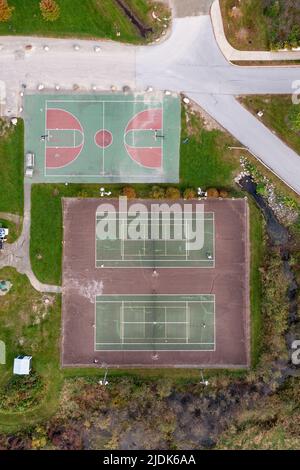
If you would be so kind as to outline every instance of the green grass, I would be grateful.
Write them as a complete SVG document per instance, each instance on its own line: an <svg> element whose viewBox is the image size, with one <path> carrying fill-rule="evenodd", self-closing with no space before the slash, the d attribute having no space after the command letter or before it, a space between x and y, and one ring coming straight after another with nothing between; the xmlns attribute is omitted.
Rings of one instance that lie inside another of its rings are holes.
<svg viewBox="0 0 300 470"><path fill-rule="evenodd" d="M298 0L267 0L263 1L259 0L220 0L224 26L226 36L231 45L239 50L265 50L298 47L300 43L300 30L299 26L300 16L300 8Z"/></svg>
<svg viewBox="0 0 300 470"><path fill-rule="evenodd" d="M11 127L4 137L0 137L0 186L1 190L0 205L0 212L8 212L23 215L23 185L24 163L24 126L23 121L19 119L16 127Z"/></svg>
<svg viewBox="0 0 300 470"><path fill-rule="evenodd" d="M60 321L61 301L60 296L48 296L53 303L46 307L43 302L43 295L33 289L25 275L21 275L11 268L5 268L0 271L0 278L12 281L13 287L6 296L0 297L0 339L6 343L6 365L0 365L0 387L4 386L12 376L13 358L19 354L33 355L33 368L42 378L44 390L43 399L27 412L5 411L0 411L0 429L7 431L19 426L27 426L31 423L49 416L54 411L57 404L57 399L62 377L59 367L59 344Z"/></svg>
<svg viewBox="0 0 300 470"><path fill-rule="evenodd" d="M292 111L296 106L299 108L299 106L292 103L291 95L281 95L277 96L266 95L264 96L248 96L240 98L240 102L254 114L256 115L258 111L263 110L264 115L261 119L266 126L275 131L279 138L296 151L300 156L300 132L295 132L293 129L289 118Z"/></svg>
<svg viewBox="0 0 300 470"><path fill-rule="evenodd" d="M203 126L202 121L198 116L191 114L189 124L187 124L185 111L183 109L182 114L182 140L180 152L180 180L186 186L207 188L214 187L221 189L233 190L233 174L236 173L239 167L239 161L235 154L227 148L236 144L233 138L227 134L218 130L207 131ZM183 141L188 137L189 139L188 143L184 144Z"/></svg>
<svg viewBox="0 0 300 470"><path fill-rule="evenodd" d="M57 0L61 13L59 18L53 22L45 21L42 17L40 12L38 0L10 0L9 4L15 7L11 20L6 23L0 23L0 34L5 35L11 34L18 35L31 35L69 37L96 38L108 38L120 41L136 43L142 40L141 36L129 19L118 6L115 1L109 0ZM152 19L148 14L150 7L146 0L138 0L138 2L134 2L134 9L138 16L141 15L142 20L146 19L152 24ZM120 36L116 36L117 31L121 33Z"/></svg>
<svg viewBox="0 0 300 470"><path fill-rule="evenodd" d="M7 242L10 243L11 243L15 242L20 235L21 231L21 224L19 225L17 225L14 223L5 219L1 219L0 217L0 227L7 228L9 229L9 233L7 238Z"/></svg>

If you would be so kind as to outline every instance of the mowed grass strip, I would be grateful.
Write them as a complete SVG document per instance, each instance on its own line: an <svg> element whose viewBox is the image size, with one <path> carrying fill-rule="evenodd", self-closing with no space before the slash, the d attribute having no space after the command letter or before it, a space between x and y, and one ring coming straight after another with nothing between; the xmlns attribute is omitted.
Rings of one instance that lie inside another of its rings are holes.
<svg viewBox="0 0 300 470"><path fill-rule="evenodd" d="M293 131L290 115L294 109L298 110L300 106L293 104L291 95L266 95L260 96L246 96L240 98L240 102L256 116L259 111L263 111L264 114L261 120L267 127L276 132L277 136L293 149L300 155L300 132Z"/></svg>
<svg viewBox="0 0 300 470"><path fill-rule="evenodd" d="M10 21L6 23L0 23L0 35L29 35L90 38L108 38L126 42L141 42L143 38L140 35L138 31L114 0L56 0L60 7L60 16L55 22L45 21L42 17L39 6L39 1L35 0L10 0L9 4L15 7ZM149 8L149 3L145 0L140 0L134 4L136 14L140 13L144 17Z"/></svg>
<svg viewBox="0 0 300 470"><path fill-rule="evenodd" d="M0 186L1 190L0 205L0 212L8 212L23 215L23 187L24 165L24 126L23 121L19 119L17 126L11 126L4 136L0 137Z"/></svg>

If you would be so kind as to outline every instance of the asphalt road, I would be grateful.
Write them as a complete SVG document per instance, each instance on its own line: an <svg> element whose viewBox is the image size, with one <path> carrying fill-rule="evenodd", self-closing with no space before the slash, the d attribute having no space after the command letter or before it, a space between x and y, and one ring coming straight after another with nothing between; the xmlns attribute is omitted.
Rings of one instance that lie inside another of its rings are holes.
<svg viewBox="0 0 300 470"><path fill-rule="evenodd" d="M76 40L4 37L0 39L0 79L5 83L6 95L6 110L15 115L21 103L19 94L22 82L35 91L39 83L43 83L48 90L54 90L55 84L60 84L62 89L72 89L73 84L79 84L81 92L91 90L91 85L96 85L98 90L108 90L113 84L119 88L127 84L133 89L142 90L149 86L162 90L166 89L184 93L198 103L235 137L246 146L291 187L300 194L300 157L285 145L237 102L233 96L244 94L293 94L293 82L300 79L300 67L239 67L231 65L225 60L216 43L209 15L174 18L172 34L164 41L159 44L139 47L123 45L109 41L80 41ZM33 44L32 50L24 52L24 44ZM100 44L101 51L96 53L94 49L95 44ZM47 53L43 47L46 43L50 48ZM73 44L78 44L81 48L76 51Z"/></svg>

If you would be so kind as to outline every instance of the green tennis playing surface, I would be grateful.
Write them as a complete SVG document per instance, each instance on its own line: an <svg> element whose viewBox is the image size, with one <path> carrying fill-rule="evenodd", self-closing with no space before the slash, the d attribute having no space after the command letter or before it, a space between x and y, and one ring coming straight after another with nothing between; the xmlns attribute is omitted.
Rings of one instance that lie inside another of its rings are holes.
<svg viewBox="0 0 300 470"><path fill-rule="evenodd" d="M129 182L179 182L180 112L180 99L176 96L167 96L162 93L127 94L121 93L83 95L77 94L63 95L29 94L24 97L25 129L25 150L35 153L35 166L32 181L37 182L79 182L96 183Z"/></svg>
<svg viewBox="0 0 300 470"><path fill-rule="evenodd" d="M96 296L95 327L95 351L114 350L171 350L196 350L211 351L215 349L215 300L214 295L152 295L126 295Z"/></svg>
<svg viewBox="0 0 300 470"><path fill-rule="evenodd" d="M185 219L178 221L171 217L169 223L163 223L161 218L154 222L149 213L149 218L144 217L137 224L134 218L126 216L126 220L120 218L120 214L117 214L117 221L115 235L108 237L97 229L102 226L103 215L96 214L96 267L148 267L153 269L168 267L190 267L213 268L215 263L214 213L203 213L201 221L198 225L198 233L203 230L203 242L198 249L191 249L189 244L192 240ZM131 231L131 222L135 223L136 232Z"/></svg>

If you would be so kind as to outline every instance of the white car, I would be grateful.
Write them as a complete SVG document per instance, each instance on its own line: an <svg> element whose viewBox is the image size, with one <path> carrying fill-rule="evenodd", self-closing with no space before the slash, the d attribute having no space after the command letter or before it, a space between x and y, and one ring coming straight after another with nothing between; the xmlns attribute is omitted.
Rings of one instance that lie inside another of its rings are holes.
<svg viewBox="0 0 300 470"><path fill-rule="evenodd" d="M35 156L33 152L27 152L25 158L25 176L30 177L34 176L33 175L35 160Z"/></svg>

